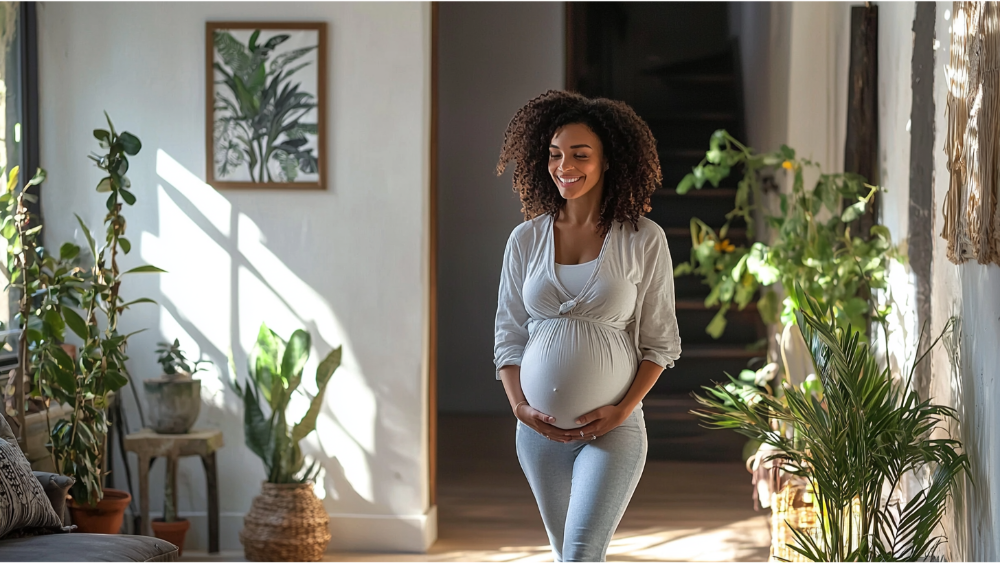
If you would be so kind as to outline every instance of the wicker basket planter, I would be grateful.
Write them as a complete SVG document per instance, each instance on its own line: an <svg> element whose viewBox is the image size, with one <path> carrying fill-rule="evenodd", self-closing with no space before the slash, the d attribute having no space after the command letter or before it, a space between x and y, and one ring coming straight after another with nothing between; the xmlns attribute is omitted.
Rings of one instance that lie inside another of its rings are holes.
<svg viewBox="0 0 1000 563"><path fill-rule="evenodd" d="M264 482L261 494L254 498L251 508L244 520L244 526L239 535L248 561L320 561L332 537L328 529L329 517L318 498L314 494L312 484L274 484Z"/></svg>

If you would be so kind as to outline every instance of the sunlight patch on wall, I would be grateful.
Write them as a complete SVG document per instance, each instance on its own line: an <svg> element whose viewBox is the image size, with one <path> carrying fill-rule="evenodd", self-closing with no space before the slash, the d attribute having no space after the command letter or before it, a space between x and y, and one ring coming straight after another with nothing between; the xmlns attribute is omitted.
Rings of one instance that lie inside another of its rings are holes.
<svg viewBox="0 0 1000 563"><path fill-rule="evenodd" d="M142 258L170 272L160 277L161 333L169 339L178 338L191 359L203 353L215 362L214 370L198 375L203 381L203 397L207 404L235 412L242 410L239 404L226 404L227 355L231 347L237 360L237 378L246 377L244 359L254 343L262 322L286 339L296 329L305 329L311 333L313 345L302 388L311 395L317 392L313 376L320 359L337 345L343 345L343 361L330 383L315 432L305 440L302 447L308 458L314 455L323 466L319 482L345 480L355 493L370 501L374 499L371 460L375 452L376 398L365 380L346 333L326 300L292 271L267 246L267 238L255 222L237 210L225 196L201 180L163 150L158 150L156 168L166 185L158 185L157 194L160 226L158 235L142 232ZM308 408L309 399L295 393L288 409L289 418L298 421ZM236 279L231 275L235 260ZM344 469L335 471L337 462Z"/></svg>
<svg viewBox="0 0 1000 563"><path fill-rule="evenodd" d="M266 247L266 238L257 225L246 215L240 213L237 222L238 250L249 267L240 266L238 275L240 319L240 333L245 349L249 349L262 321L284 337L297 328L307 328L313 336L313 350L306 373L314 373L320 358L337 345L343 345L342 365L335 373L326 395L326 406L317 423L317 432L309 437L307 452L315 448L340 461L346 478L357 493L369 501L374 498L368 457L375 452L376 404L374 393L365 380L344 329L324 298L292 272L283 262ZM303 397L290 404L291 416L296 419L304 413L308 405Z"/></svg>
<svg viewBox="0 0 1000 563"><path fill-rule="evenodd" d="M160 148L157 152L156 166L157 174L175 188L195 206L198 210L219 232L222 236L227 238L231 236L230 229L232 210L230 202L212 187L201 180Z"/></svg>
<svg viewBox="0 0 1000 563"><path fill-rule="evenodd" d="M906 378L916 358L916 348L920 327L916 327L916 281L914 275L907 266L895 260L889 260L887 268L888 289L877 294L876 298L880 306L891 303L892 311L888 319L889 335L888 333L889 360L893 376ZM885 344L885 336L881 328L877 328L873 340L873 346L884 354Z"/></svg>

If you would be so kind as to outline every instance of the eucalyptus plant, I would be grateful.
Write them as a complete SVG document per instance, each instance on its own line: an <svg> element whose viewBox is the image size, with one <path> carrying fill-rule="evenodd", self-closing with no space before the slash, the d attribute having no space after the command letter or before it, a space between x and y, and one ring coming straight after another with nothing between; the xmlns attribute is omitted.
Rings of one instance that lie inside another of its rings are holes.
<svg viewBox="0 0 1000 563"><path fill-rule="evenodd" d="M246 46L227 31L215 31L213 37L215 48L224 62L214 64L214 68L224 78L216 83L227 87L216 92L214 103L215 117L214 136L217 172L223 178L232 174L235 169L245 165L252 182L272 182L274 174L284 181L293 182L299 173L316 173L318 169L317 157L307 145L309 136L318 135L317 124L303 120L318 105L312 93L300 91L300 84L291 82L291 76L311 63L293 64L314 50L316 46L303 47L272 57L276 48L291 37L287 34L277 34L258 45L261 30L253 31Z"/></svg>
<svg viewBox="0 0 1000 563"><path fill-rule="evenodd" d="M104 243L100 246L78 215L77 220L87 240L90 259L86 282L77 286L82 316L69 307L63 307L61 322L83 341L73 371L60 369L50 390L54 399L74 406L69 419L57 421L52 430L49 444L59 472L77 478L72 492L75 502L93 504L103 498L103 477L105 473L104 444L107 437L109 396L121 389L129 382L126 348L132 334L121 334L118 329L120 315L131 306L141 303L155 303L149 298L140 298L126 303L120 294L121 283L125 275L140 273L155 273L165 271L152 265L141 265L123 272L118 265L119 252L129 254L132 245L126 237L126 221L121 212L124 205L133 205L136 201L127 174L129 167L128 157L137 155L141 148L141 141L129 132L118 133L108 116L108 130L96 129L94 135L106 153L90 155L91 160L107 175L96 185L98 193L107 193ZM59 324L60 320L51 315L52 322Z"/></svg>
<svg viewBox="0 0 1000 563"><path fill-rule="evenodd" d="M756 153L722 129L712 134L709 150L701 163L682 179L676 190L681 194L710 185L716 187L736 168L742 168L743 174L736 189L735 206L718 232L697 218L691 220L692 253L690 261L676 266L674 276L696 273L712 289L704 305L720 308L705 332L718 339L726 329L726 313L733 305L742 311L762 289L757 309L765 323L795 323L795 313L803 304L797 301L793 289L794 283L802 283L806 294L825 306L829 305L840 326L865 327L867 318L884 319L889 313L888 306L874 308L868 298L871 290L886 288L886 269L891 258L901 259L892 243L889 229L876 224L864 238L851 233L851 223L865 213L879 188L866 184L864 177L849 173L823 173L817 163L797 156L794 150L786 146L768 153ZM739 219L746 223L748 238L752 241L756 228L755 217L761 197L761 171L786 170L793 174L790 194L779 194L779 214L772 215L763 209L765 223L775 231L773 243L755 242L749 246L735 245L727 238L732 222ZM806 188L804 175L809 168L818 172L818 180L810 190ZM779 282L786 296L779 305L777 292L768 286Z"/></svg>
<svg viewBox="0 0 1000 563"><path fill-rule="evenodd" d="M300 388L304 368L310 353L311 335L303 330L295 330L287 342L262 323L255 345L248 360L249 377L243 385L234 379L230 385L244 403L244 425L246 446L263 460L267 474L267 482L278 484L313 482L319 470L315 461L306 468L299 442L314 430L328 383L341 362L342 346L333 350L320 362L315 375L315 381L318 391L311 399L308 409L300 421L294 424L288 424L286 411L295 390L305 394ZM231 361L230 369L235 375L235 369ZM264 404L269 412L265 413Z"/></svg>
<svg viewBox="0 0 1000 563"><path fill-rule="evenodd" d="M818 390L785 385L780 399L731 377L731 383L706 387L707 394L695 397L704 409L695 412L712 427L728 428L778 449L768 458L784 460L783 471L805 478L810 483L819 523L813 531L794 529L795 545L788 546L811 561L914 561L931 555L944 538L935 534L945 510L947 499L962 472L968 473L970 462L957 439L931 437L944 421L957 418L954 409L922 400L910 386L913 368L905 379L894 378L888 367L881 367L861 331L839 325L827 306L799 292L801 326L812 356L822 389ZM904 475L929 469L929 484L908 500L896 497ZM929 348L914 365L927 357Z"/></svg>

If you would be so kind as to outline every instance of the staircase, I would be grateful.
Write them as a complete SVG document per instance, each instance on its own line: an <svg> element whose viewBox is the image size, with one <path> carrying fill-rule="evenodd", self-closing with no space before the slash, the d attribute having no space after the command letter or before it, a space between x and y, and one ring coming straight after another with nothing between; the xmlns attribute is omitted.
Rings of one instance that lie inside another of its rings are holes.
<svg viewBox="0 0 1000 563"><path fill-rule="evenodd" d="M704 156L711 134L718 129L725 129L738 138L745 138L742 94L737 62L738 57L735 41L725 50L707 57L651 68L643 73L658 79L663 112L647 110L643 116L657 140L664 179L663 188L655 194L649 216L665 230L674 265L690 260L690 219L696 216L717 230L725 223L725 216L734 206L737 171L717 188L709 186L678 196L675 186ZM727 372L735 376L751 362L764 356L764 350L756 345L766 333L754 301L742 311L729 310L726 330L720 339L715 340L704 331L718 309L705 307L704 300L710 290L695 275L675 279L676 310L683 351L674 368L665 372L644 403L652 459L737 460L746 440L732 432L703 429L689 411L697 406L690 394L715 381L724 381ZM746 224L733 221L727 236L735 244L747 244Z"/></svg>
<svg viewBox="0 0 1000 563"><path fill-rule="evenodd" d="M690 219L696 216L717 230L725 223L725 216L734 206L737 172L717 188L707 187L678 196L674 187L704 157L711 134L722 127L741 140L745 135L742 89L736 42L729 38L727 4L711 2L691 3L567 2L570 43L568 52L569 76L567 87L588 96L610 97L628 103L646 121L657 140L664 186L654 194L650 216L666 233L674 265L690 260ZM673 369L665 371L644 402L650 459L716 461L738 461L746 439L733 432L703 429L690 411L698 406L690 394L713 382L726 380L725 372L735 375L764 356L764 351L753 347L766 333L754 303L741 311L729 310L727 329L718 341L704 332L716 311L703 305L710 289L694 276L675 278L676 311L682 343L682 355ZM733 244L746 244L746 224L732 223L728 235Z"/></svg>

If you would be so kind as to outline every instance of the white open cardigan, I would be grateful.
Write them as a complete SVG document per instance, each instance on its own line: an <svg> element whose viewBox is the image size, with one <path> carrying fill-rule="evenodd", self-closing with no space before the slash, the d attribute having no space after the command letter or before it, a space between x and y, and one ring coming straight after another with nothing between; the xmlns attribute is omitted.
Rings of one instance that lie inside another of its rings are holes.
<svg viewBox="0 0 1000 563"><path fill-rule="evenodd" d="M499 368L508 365L521 365L521 359L530 335L532 322L563 316L575 316L574 311L582 302L591 313L600 313L602 295L587 291L602 275L623 278L636 287L635 310L624 319L621 314L598 321L630 333L638 359L650 361L664 368L672 367L681 354L680 339L676 319L672 263L665 235L661 227L647 217L639 218L637 231L631 224L614 223L606 238L593 274L581 293L576 296L569 294L556 279L554 271L553 215L544 215L522 223L514 229L507 242L500 283L495 328L495 354L496 378L500 379ZM528 280L550 284L557 301L547 302L543 299L533 307L526 307L523 290Z"/></svg>

